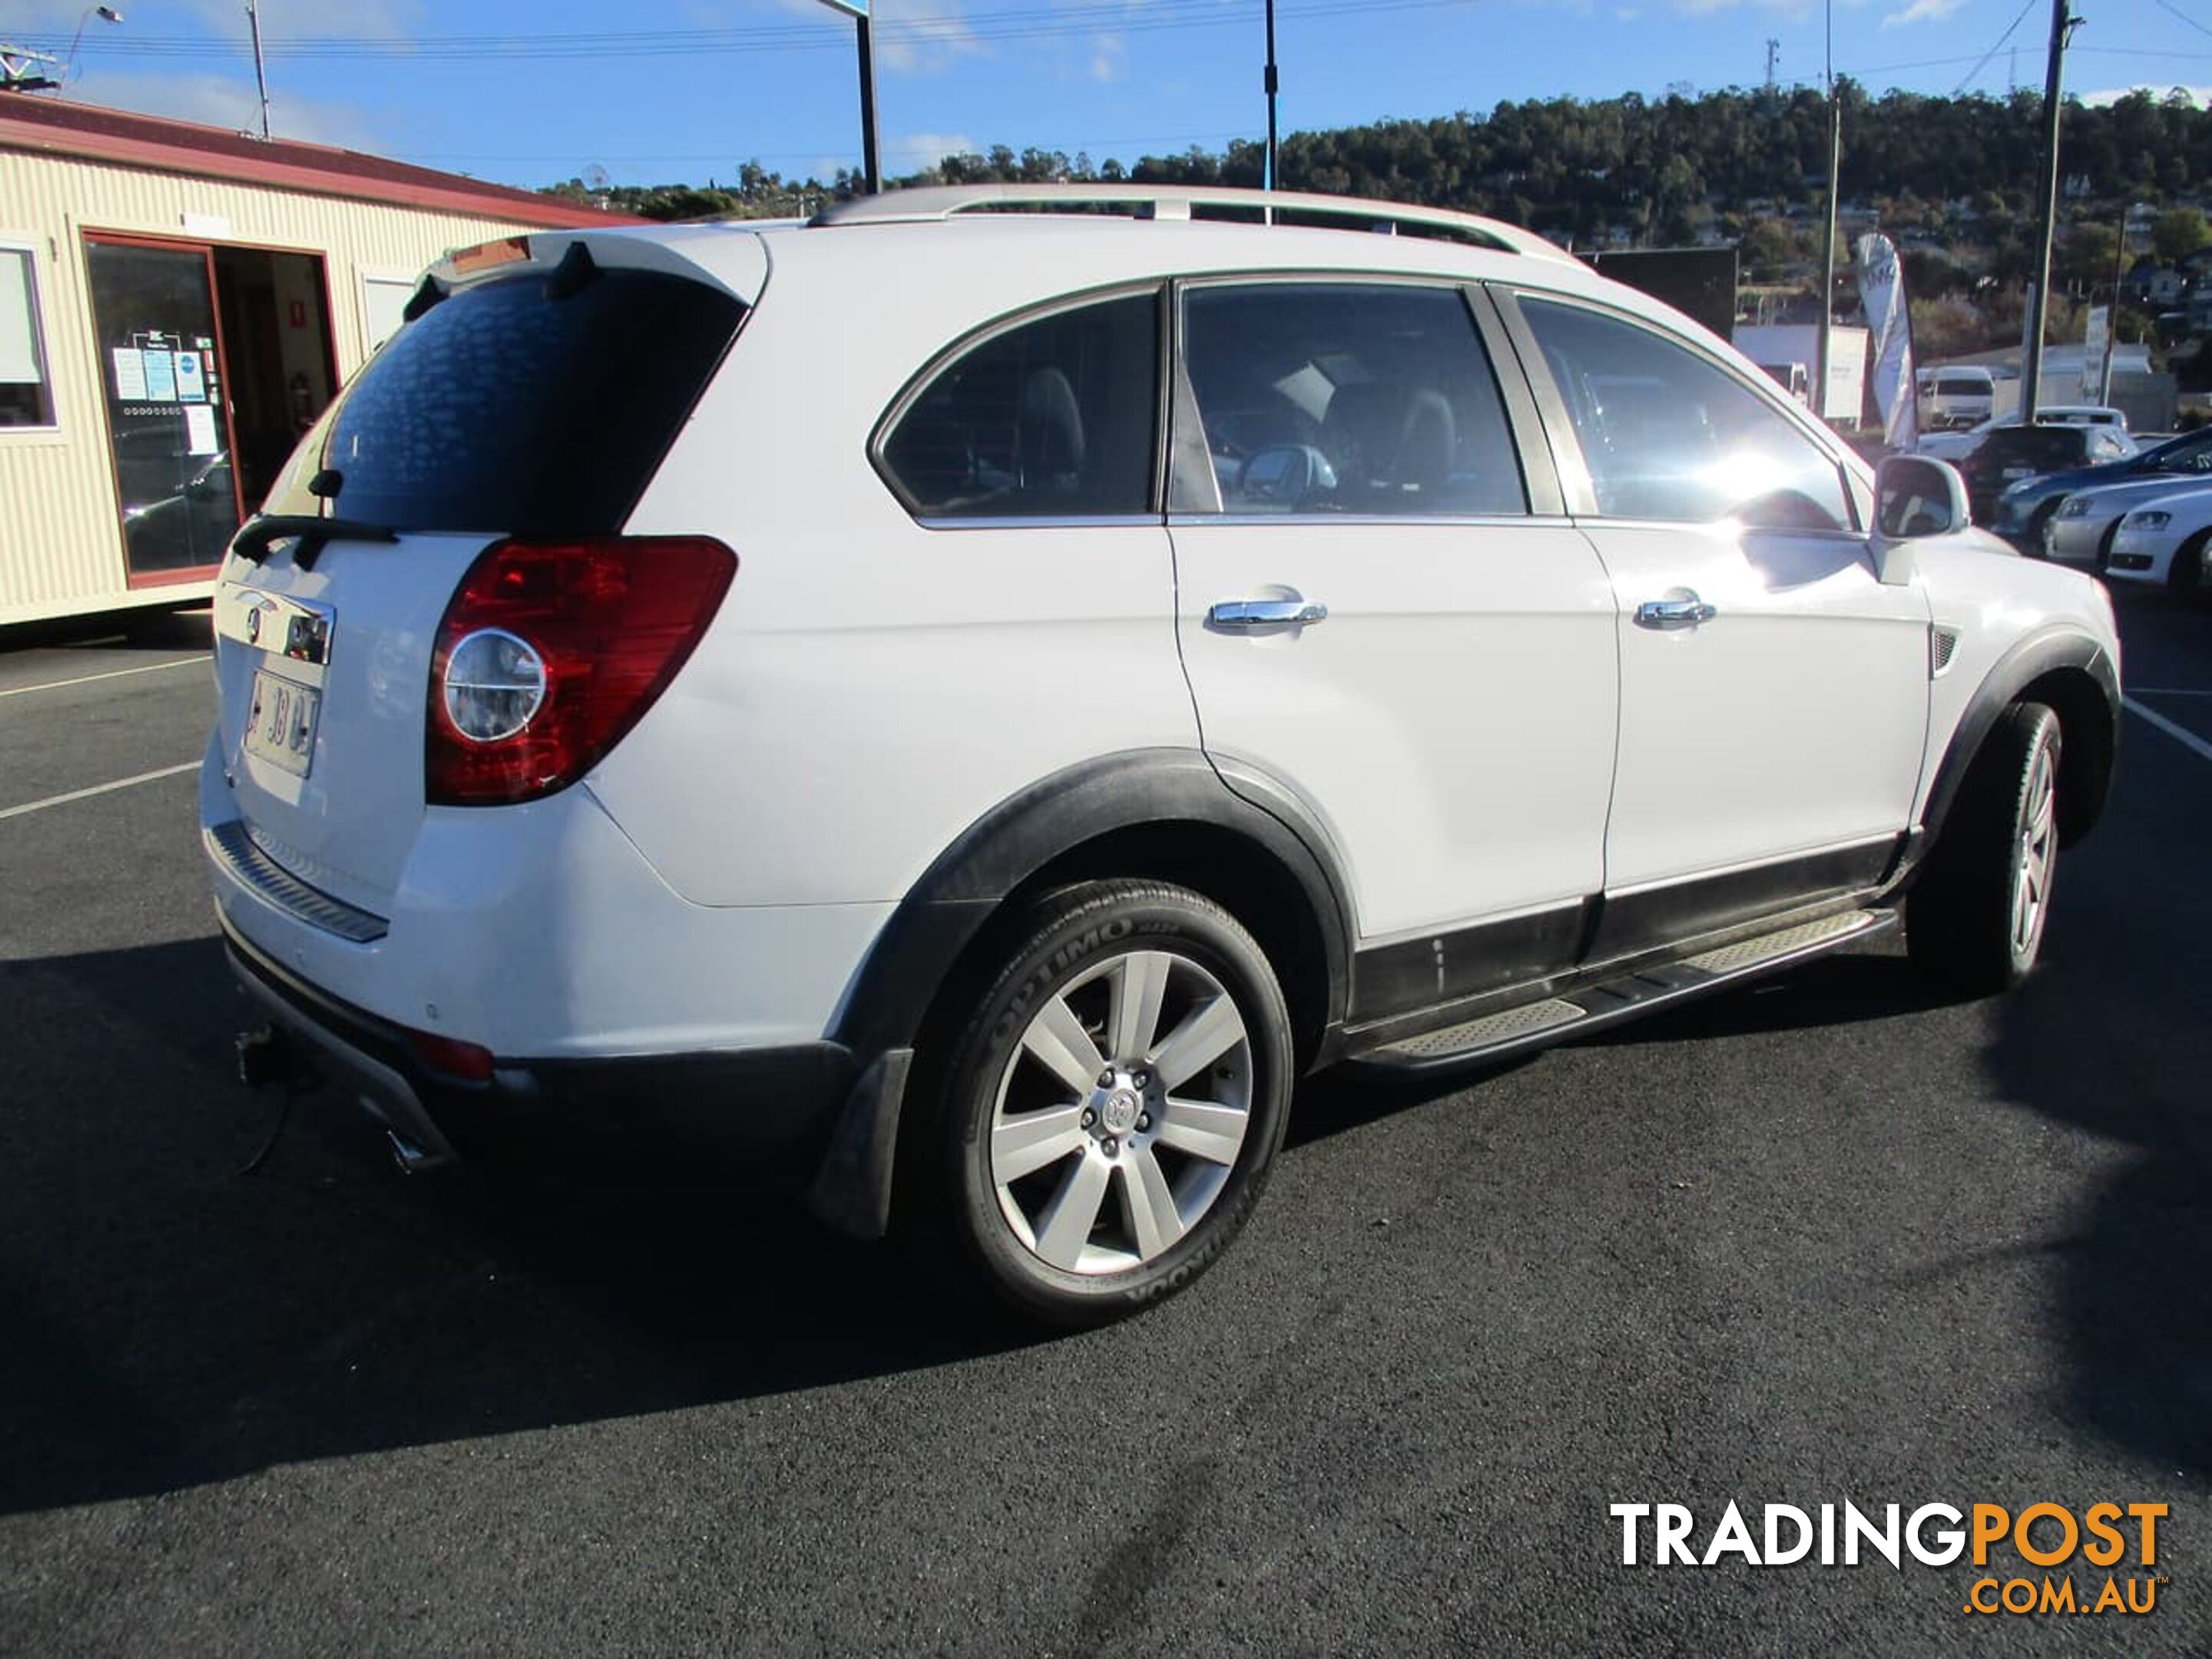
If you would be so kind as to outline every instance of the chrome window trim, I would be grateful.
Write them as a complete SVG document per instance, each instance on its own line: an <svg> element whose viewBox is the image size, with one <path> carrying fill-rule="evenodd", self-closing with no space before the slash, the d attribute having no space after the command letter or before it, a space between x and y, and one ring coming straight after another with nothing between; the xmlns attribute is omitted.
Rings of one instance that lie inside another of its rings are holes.
<svg viewBox="0 0 2212 1659"><path fill-rule="evenodd" d="M939 532L981 530L1099 529L1142 526L1159 529L1164 521L1158 513L1133 514L1048 516L953 517L949 518L916 517L914 523L926 531Z"/></svg>
<svg viewBox="0 0 2212 1659"><path fill-rule="evenodd" d="M1211 526L1264 526L1298 525L1362 528L1413 527L1507 529L1540 526L1572 529L1576 520L1565 514L1360 514L1319 512L1245 514L1185 513L1170 514L1165 521L1169 529Z"/></svg>

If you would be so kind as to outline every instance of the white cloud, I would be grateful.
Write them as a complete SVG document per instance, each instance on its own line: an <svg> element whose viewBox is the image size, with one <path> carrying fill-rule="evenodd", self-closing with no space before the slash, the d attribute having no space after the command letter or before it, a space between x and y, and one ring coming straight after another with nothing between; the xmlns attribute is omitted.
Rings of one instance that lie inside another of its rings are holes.
<svg viewBox="0 0 2212 1659"><path fill-rule="evenodd" d="M1881 27L1885 29L1923 22L1942 21L1963 9L1966 0L1912 0L1912 3L1899 10L1886 14L1881 21Z"/></svg>
<svg viewBox="0 0 2212 1659"><path fill-rule="evenodd" d="M2136 93L2147 93L2161 103L2175 92L2183 94L2191 105L2200 109L2212 107L2212 86L2193 86L2186 85L2160 86L2142 85L2086 92L2077 95L2085 106L2094 107L2108 106Z"/></svg>
<svg viewBox="0 0 2212 1659"><path fill-rule="evenodd" d="M931 74L941 72L962 58L988 54L988 48L965 23L962 0L900 0L895 15L878 17L874 33L877 56L885 68L905 74Z"/></svg>
<svg viewBox="0 0 2212 1659"><path fill-rule="evenodd" d="M393 39L422 32L427 8L418 0L278 0L261 6L261 24L264 40L312 36L339 36L364 39ZM189 5L215 33L242 35L247 32L240 0L189 0Z"/></svg>
<svg viewBox="0 0 2212 1659"><path fill-rule="evenodd" d="M935 167L946 155L975 153L978 148L971 136L963 132L919 132L894 138L884 149L884 170L887 178L904 177Z"/></svg>
<svg viewBox="0 0 2212 1659"><path fill-rule="evenodd" d="M1127 71L1127 52L1125 37L1118 33L1099 33L1092 40L1087 73L1092 80L1103 83L1117 81Z"/></svg>
<svg viewBox="0 0 2212 1659"><path fill-rule="evenodd" d="M94 65L70 86L67 95L72 101L168 117L240 131L259 131L258 97L250 75L242 81L213 74L149 74L104 71ZM377 123L366 111L320 99L289 103L278 89L271 97L270 122L272 136L362 150L377 150L384 141Z"/></svg>

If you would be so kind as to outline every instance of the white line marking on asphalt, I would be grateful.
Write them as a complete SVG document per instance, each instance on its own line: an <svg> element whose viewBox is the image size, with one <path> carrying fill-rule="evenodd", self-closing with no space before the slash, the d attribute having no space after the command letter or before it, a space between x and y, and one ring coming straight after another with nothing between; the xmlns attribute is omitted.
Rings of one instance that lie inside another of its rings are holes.
<svg viewBox="0 0 2212 1659"><path fill-rule="evenodd" d="M2212 762L2212 744L2188 729L2136 702L2133 697L2123 697L2124 707L2182 744L2202 758Z"/></svg>
<svg viewBox="0 0 2212 1659"><path fill-rule="evenodd" d="M2148 688L2138 687L2134 689L2136 696L2212 696L2212 689L2185 688Z"/></svg>
<svg viewBox="0 0 2212 1659"><path fill-rule="evenodd" d="M203 763L194 760L177 765L0 810L0 821L144 783L165 779L198 769Z"/></svg>
<svg viewBox="0 0 2212 1659"><path fill-rule="evenodd" d="M63 680L0 690L0 698L45 690L67 688L100 681L178 668L210 661L206 653L196 653L191 656L166 662L100 672Z"/></svg>

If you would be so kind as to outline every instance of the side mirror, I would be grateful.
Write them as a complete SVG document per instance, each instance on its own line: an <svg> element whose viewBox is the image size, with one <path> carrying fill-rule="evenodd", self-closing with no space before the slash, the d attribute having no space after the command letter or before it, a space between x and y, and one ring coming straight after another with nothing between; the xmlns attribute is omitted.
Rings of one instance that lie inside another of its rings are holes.
<svg viewBox="0 0 2212 1659"><path fill-rule="evenodd" d="M1910 585L1913 572L1911 544L1917 539L1954 533L1970 526L1971 514L1965 483L1957 470L1948 462L1919 455L1898 455L1883 459L1877 467L1874 537L1870 543L1880 581L1887 585Z"/></svg>

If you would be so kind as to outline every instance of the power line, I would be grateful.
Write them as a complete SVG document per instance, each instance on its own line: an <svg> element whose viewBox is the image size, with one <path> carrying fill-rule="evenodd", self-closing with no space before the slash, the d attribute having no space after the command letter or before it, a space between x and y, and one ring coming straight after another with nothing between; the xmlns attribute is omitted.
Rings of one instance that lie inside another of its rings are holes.
<svg viewBox="0 0 2212 1659"><path fill-rule="evenodd" d="M498 58L508 60L597 59L846 49L838 34L806 25L773 25L751 27L532 35L434 35L386 39L336 36L265 37L266 56L296 60L317 58L435 60ZM1206 27L1242 27L1245 20L1213 0L1161 0L1134 15L1121 3L1069 6L1042 16L1032 10L1002 10L951 17L882 21L885 40L951 47L1106 32L1124 34ZM143 58L231 59L247 55L246 44L218 36L136 35L129 44L131 55ZM1279 8L1285 17L1300 18L1461 9L1464 0L1308 0Z"/></svg>
<svg viewBox="0 0 2212 1659"><path fill-rule="evenodd" d="M1996 40L1954 88L1952 95L1955 97L1979 76L1983 70L1999 51L2004 48L2037 1L2026 0L2020 11Z"/></svg>

